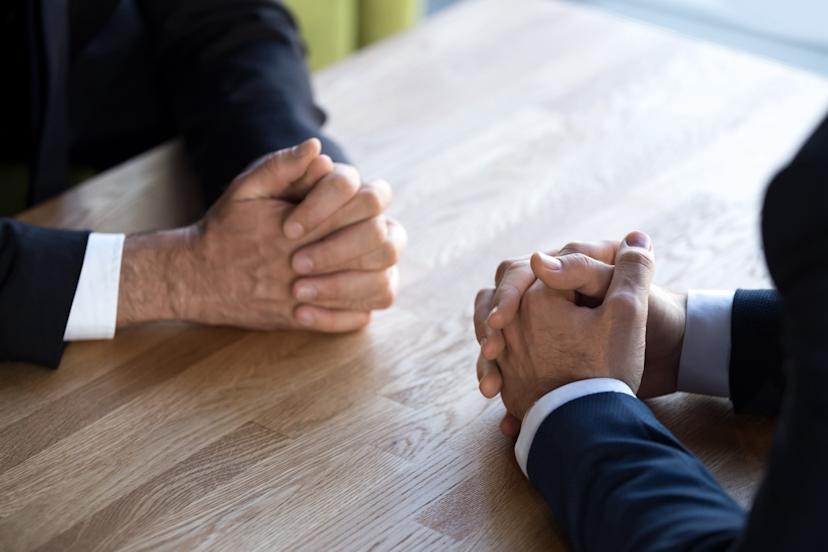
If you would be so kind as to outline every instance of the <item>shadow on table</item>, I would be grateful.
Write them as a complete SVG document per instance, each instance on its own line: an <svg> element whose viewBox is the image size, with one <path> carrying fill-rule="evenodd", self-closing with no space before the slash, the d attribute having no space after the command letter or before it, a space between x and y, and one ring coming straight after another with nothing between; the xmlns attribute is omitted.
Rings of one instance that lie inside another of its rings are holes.
<svg viewBox="0 0 828 552"><path fill-rule="evenodd" d="M772 419L734 414L729 399L679 393L671 396L650 400L648 404L660 420L694 453L699 456L731 495L743 506L748 506L751 502L763 475L773 427Z"/></svg>

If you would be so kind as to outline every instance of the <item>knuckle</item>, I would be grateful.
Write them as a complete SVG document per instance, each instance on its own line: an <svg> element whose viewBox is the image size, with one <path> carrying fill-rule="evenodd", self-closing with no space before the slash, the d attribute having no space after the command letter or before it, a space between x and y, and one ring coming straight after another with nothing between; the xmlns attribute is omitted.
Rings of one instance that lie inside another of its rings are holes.
<svg viewBox="0 0 828 552"><path fill-rule="evenodd" d="M380 215L369 220L369 230L372 243L382 243L387 239L388 231L385 217Z"/></svg>
<svg viewBox="0 0 828 552"><path fill-rule="evenodd" d="M568 242L564 247L559 250L559 255L563 256L563 255L580 253L583 249L583 242Z"/></svg>
<svg viewBox="0 0 828 552"><path fill-rule="evenodd" d="M394 303L396 299L396 292L397 288L395 271L391 270L386 270L384 274L381 289L377 297L376 302L378 308L383 309L391 307Z"/></svg>
<svg viewBox="0 0 828 552"><path fill-rule="evenodd" d="M523 258L512 262L506 272L508 274L520 273L522 271L531 271L531 264L529 258Z"/></svg>
<svg viewBox="0 0 828 552"><path fill-rule="evenodd" d="M390 289L387 289L382 292L378 298L377 303L378 308L383 309L390 308L394 303L396 299L396 294L394 290Z"/></svg>
<svg viewBox="0 0 828 552"><path fill-rule="evenodd" d="M384 208L391 203L393 192L391 185L384 179L374 179L368 183L365 187L373 192L379 200L382 207Z"/></svg>
<svg viewBox="0 0 828 552"><path fill-rule="evenodd" d="M393 237L395 243L395 247L398 253L401 254L407 246L408 242L408 233L404 226L398 222L392 219L388 219L390 223L389 228L389 232Z"/></svg>
<svg viewBox="0 0 828 552"><path fill-rule="evenodd" d="M361 176L359 171L354 165L346 163L334 163L334 169L336 172L348 175L350 178L357 182L361 182Z"/></svg>
<svg viewBox="0 0 828 552"><path fill-rule="evenodd" d="M332 188L338 192L345 194L351 194L355 192L359 185L353 178L346 173L342 172L332 174L330 184Z"/></svg>
<svg viewBox="0 0 828 552"><path fill-rule="evenodd" d="M508 261L504 261L498 268L496 282L500 287L506 281L513 278L522 272L527 271L531 272L531 267L529 259L525 258L513 259Z"/></svg>
<svg viewBox="0 0 828 552"><path fill-rule="evenodd" d="M592 264L593 260L585 254L579 253L573 253L564 258L571 263L573 268L578 269L585 270L590 268Z"/></svg>
<svg viewBox="0 0 828 552"><path fill-rule="evenodd" d="M279 151L275 152L272 152L265 155L255 164L255 168L261 168L273 178L280 178L282 171L282 162L284 155L283 151Z"/></svg>
<svg viewBox="0 0 828 552"><path fill-rule="evenodd" d="M496 270L496 280L499 281L510 267L514 261L513 259L508 259L501 262L498 266Z"/></svg>
<svg viewBox="0 0 828 552"><path fill-rule="evenodd" d="M360 200L365 210L372 216L379 216L384 210L384 206L382 197L380 192L373 188L363 188L360 193Z"/></svg>
<svg viewBox="0 0 828 552"><path fill-rule="evenodd" d="M534 302L540 300L544 294L547 288L540 286L536 285L532 285L524 294L521 302L521 306L526 308L530 308Z"/></svg>
<svg viewBox="0 0 828 552"><path fill-rule="evenodd" d="M480 306L489 303L494 292L494 288L483 288L478 291L475 298L475 305Z"/></svg>
<svg viewBox="0 0 828 552"><path fill-rule="evenodd" d="M620 252L616 260L616 265L623 264L637 266L646 270L652 270L654 267L654 260L650 252L639 248L629 248Z"/></svg>
<svg viewBox="0 0 828 552"><path fill-rule="evenodd" d="M382 263L391 266L395 265L399 262L400 256L400 252L396 245L393 242L387 241L383 243L381 250Z"/></svg>
<svg viewBox="0 0 828 552"><path fill-rule="evenodd" d="M510 310L516 306L522 295L521 290L513 284L506 282L508 283L502 283L496 290L493 300L493 304L497 305L499 309L503 309Z"/></svg>
<svg viewBox="0 0 828 552"><path fill-rule="evenodd" d="M282 149L284 150L273 151L266 154L260 159L260 163L267 165L270 168L278 168L281 164L282 160L289 154L290 149Z"/></svg>
<svg viewBox="0 0 828 552"><path fill-rule="evenodd" d="M476 307L480 305L482 301L483 301L486 294L486 290L482 289L479 289L475 296L474 303Z"/></svg>
<svg viewBox="0 0 828 552"><path fill-rule="evenodd" d="M517 311L521 319L528 320L532 318L535 310L545 303L546 295L548 292L547 288L541 283L537 282L528 288L520 299L520 303L517 307Z"/></svg>
<svg viewBox="0 0 828 552"><path fill-rule="evenodd" d="M372 317L371 312L365 312L354 324L355 329L360 329L368 326L371 321Z"/></svg>
<svg viewBox="0 0 828 552"><path fill-rule="evenodd" d="M498 294L500 298L512 296L516 296L520 295L520 290L517 286L510 282L506 282L501 284L498 288Z"/></svg>
<svg viewBox="0 0 828 552"><path fill-rule="evenodd" d="M613 317L624 318L630 318L635 316L641 308L641 302L639 298L634 292L622 290L620 290L607 298L606 302L607 310Z"/></svg>
<svg viewBox="0 0 828 552"><path fill-rule="evenodd" d="M395 266L385 270L386 277L389 284L392 289L396 290L399 284L399 271Z"/></svg>

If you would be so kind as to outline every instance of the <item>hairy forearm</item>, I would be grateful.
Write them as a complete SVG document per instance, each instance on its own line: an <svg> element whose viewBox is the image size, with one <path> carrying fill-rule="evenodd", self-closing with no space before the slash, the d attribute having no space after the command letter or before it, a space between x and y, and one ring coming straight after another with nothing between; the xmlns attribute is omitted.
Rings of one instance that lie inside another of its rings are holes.
<svg viewBox="0 0 828 552"><path fill-rule="evenodd" d="M121 270L118 303L117 328L122 328L147 322L169 320L185 320L189 318L186 306L187 293L186 286L189 262L188 261L194 230L190 227L173 230L128 236L124 245Z"/></svg>

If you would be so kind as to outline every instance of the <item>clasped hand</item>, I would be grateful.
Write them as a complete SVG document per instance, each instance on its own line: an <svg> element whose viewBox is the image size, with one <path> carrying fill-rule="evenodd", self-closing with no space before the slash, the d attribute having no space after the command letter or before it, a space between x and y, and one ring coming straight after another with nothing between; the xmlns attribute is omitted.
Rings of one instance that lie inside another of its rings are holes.
<svg viewBox="0 0 828 552"><path fill-rule="evenodd" d="M621 242L573 243L562 249L502 262L495 276L496 288L480 290L475 301L475 331L481 347L477 368L481 393L490 399L500 393L507 412L501 424L503 433L514 437L519 431L520 421L529 408L543 395L566 384L585 379L603 377L620 379L642 398L675 392L678 365L683 337L686 298L651 285L655 265L651 240L644 234L634 231Z"/></svg>
<svg viewBox="0 0 828 552"><path fill-rule="evenodd" d="M403 227L383 214L391 199L391 188L384 180L362 183L359 173L351 166L336 164L320 152L320 142L314 138L298 146L270 154L239 176L199 222L186 228L129 239L125 244L118 326L152 320L171 319L256 329L279 329L300 328L328 332L355 331L369 322L372 309L388 308L394 300L399 276L395 265L407 241Z"/></svg>

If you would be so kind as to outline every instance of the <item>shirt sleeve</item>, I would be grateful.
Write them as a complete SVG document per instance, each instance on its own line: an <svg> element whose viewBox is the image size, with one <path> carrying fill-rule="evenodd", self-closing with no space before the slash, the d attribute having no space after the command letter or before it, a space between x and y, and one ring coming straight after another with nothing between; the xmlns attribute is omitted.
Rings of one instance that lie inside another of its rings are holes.
<svg viewBox="0 0 828 552"><path fill-rule="evenodd" d="M78 283L70 311L64 335L64 341L92 340L97 339L110 339L115 336L122 252L125 238L124 234L111 234L91 233L88 241Z"/></svg>
<svg viewBox="0 0 828 552"><path fill-rule="evenodd" d="M731 318L733 305L734 291L702 291L692 290L688 293L685 332L679 366L677 387L679 391L723 397L730 397L729 372L731 345Z"/></svg>
<svg viewBox="0 0 828 552"><path fill-rule="evenodd" d="M528 477L527 463L532 443L539 428L543 422L553 411L570 402L588 395L610 392L623 393L634 397L635 395L627 384L619 380L610 378L592 378L574 382L558 388L541 397L525 414L521 427L521 431L515 446L515 454L519 465L524 474Z"/></svg>

